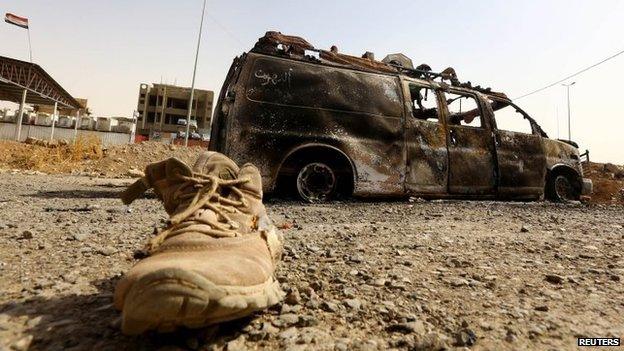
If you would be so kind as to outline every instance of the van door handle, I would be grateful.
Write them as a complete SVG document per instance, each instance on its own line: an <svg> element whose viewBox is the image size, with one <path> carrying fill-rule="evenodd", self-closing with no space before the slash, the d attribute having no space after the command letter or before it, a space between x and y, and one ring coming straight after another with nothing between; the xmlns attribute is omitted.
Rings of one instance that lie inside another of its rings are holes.
<svg viewBox="0 0 624 351"><path fill-rule="evenodd" d="M457 140L455 131L451 129L449 132L450 141L452 145L457 145Z"/></svg>
<svg viewBox="0 0 624 351"><path fill-rule="evenodd" d="M495 145L496 147L500 146L500 142L499 137L495 134L494 133L492 134L494 139Z"/></svg>

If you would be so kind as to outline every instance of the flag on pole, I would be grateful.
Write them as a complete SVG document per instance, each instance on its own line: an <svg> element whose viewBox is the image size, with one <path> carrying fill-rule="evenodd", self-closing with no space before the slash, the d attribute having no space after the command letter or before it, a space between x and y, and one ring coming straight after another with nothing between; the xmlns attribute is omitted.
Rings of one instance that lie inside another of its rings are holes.
<svg viewBox="0 0 624 351"><path fill-rule="evenodd" d="M18 16L10 13L6 13L5 18L5 22L27 29L29 28L28 21L28 19L23 17Z"/></svg>

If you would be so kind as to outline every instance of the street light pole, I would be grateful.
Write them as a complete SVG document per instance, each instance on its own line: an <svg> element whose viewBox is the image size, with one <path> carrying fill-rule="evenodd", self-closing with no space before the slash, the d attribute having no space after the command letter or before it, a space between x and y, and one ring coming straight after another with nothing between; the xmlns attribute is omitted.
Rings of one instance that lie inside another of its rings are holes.
<svg viewBox="0 0 624 351"><path fill-rule="evenodd" d="M190 130L191 114L193 105L196 71L201 40L202 31L205 11L206 4L206 0L204 0L203 3L201 19L198 39L195 60L192 79L191 89L188 109L187 118L185 138L184 146L188 146L188 142Z"/></svg>
<svg viewBox="0 0 624 351"><path fill-rule="evenodd" d="M570 104L570 86L574 85L577 82L571 82L573 83L566 84L562 84L563 87L564 85L567 89L567 100L568 118L568 140L571 140L571 123Z"/></svg>

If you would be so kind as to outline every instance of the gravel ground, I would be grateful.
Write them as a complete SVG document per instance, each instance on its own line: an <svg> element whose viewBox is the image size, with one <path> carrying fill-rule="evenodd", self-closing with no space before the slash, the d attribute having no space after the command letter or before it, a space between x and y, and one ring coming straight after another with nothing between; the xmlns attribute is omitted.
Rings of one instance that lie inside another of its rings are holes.
<svg viewBox="0 0 624 351"><path fill-rule="evenodd" d="M119 315L112 307L112 292L117 279L139 258L144 241L166 220L165 212L154 197L138 200L128 209L115 196L129 180L41 175L7 172L0 175L0 350L181 349L263 349L267 348L347 350L356 349L433 349L516 350L520 349L553 350L576 349L576 337L624 337L624 269L623 246L624 206L448 201L353 202L330 205L303 205L299 203L268 201L269 212L286 237L285 257L277 275L289 293L285 303L247 319L197 331L181 331L167 335L151 334L139 337L125 337L119 331Z"/></svg>

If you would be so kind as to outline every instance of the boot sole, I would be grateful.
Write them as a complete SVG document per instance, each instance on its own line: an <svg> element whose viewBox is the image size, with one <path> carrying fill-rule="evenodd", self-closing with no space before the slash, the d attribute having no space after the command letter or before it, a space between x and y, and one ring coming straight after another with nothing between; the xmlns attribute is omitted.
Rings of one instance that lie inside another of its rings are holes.
<svg viewBox="0 0 624 351"><path fill-rule="evenodd" d="M247 287L229 286L219 286L197 273L178 269L165 269L147 275L135 283L125 297L122 312L122 333L129 335L137 335L149 330L156 330L160 332L171 332L181 326L191 328L198 328L247 316L256 311L262 310L279 302L285 296L279 284L273 277L261 284Z"/></svg>

